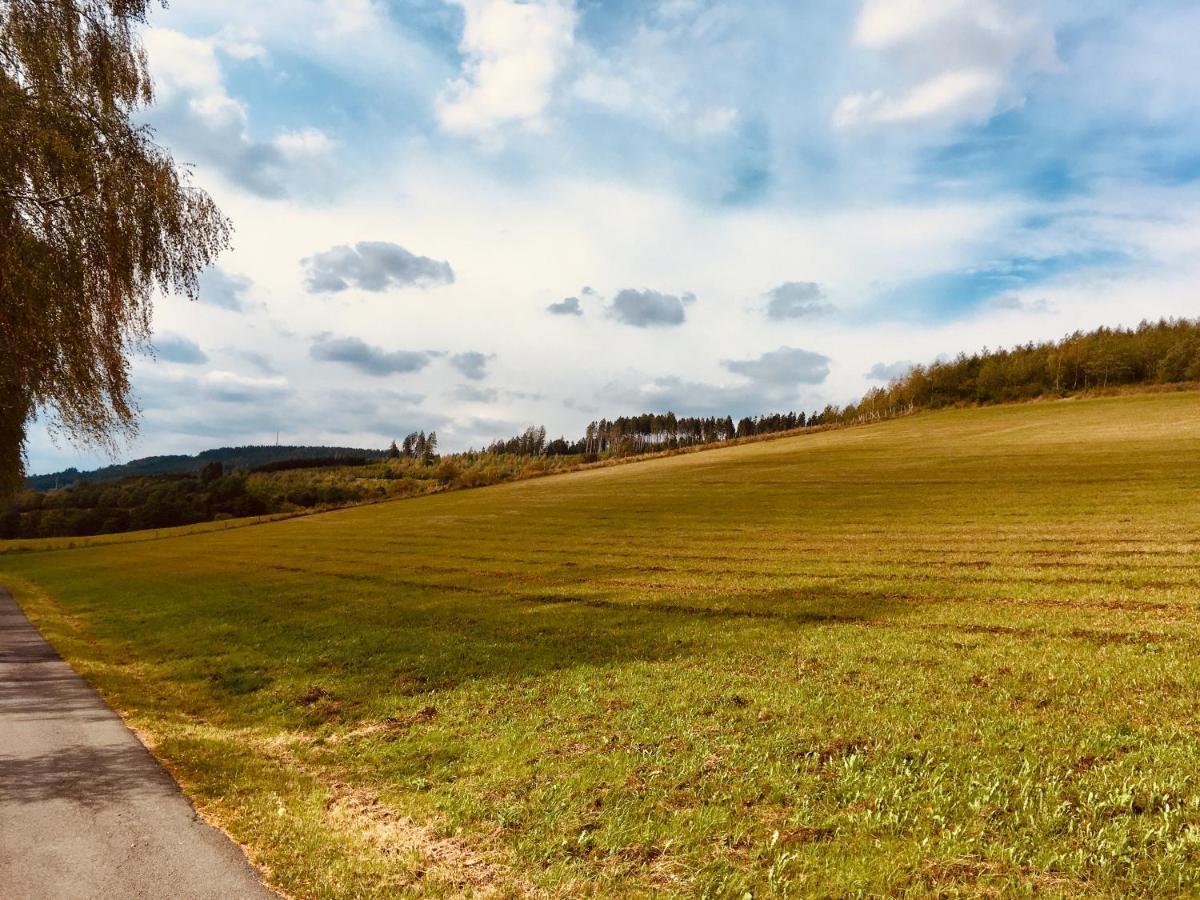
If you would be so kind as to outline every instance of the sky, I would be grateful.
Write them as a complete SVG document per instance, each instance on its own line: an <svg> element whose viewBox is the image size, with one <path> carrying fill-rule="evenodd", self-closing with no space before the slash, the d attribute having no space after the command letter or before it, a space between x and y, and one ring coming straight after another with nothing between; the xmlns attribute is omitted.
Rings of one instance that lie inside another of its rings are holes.
<svg viewBox="0 0 1200 900"><path fill-rule="evenodd" d="M1200 5L1190 2L975 0L403 0L180 0L153 14L143 37L158 92L141 117L235 224L234 245L203 278L199 301L165 295L156 302L154 351L134 360L140 429L119 458L271 442L381 447L413 430L437 430L443 451L479 447L535 424L574 438L591 419L650 411L741 416L849 403L918 361L1161 317L1200 315L1200 81L1194 60ZM29 471L102 465L111 459L61 440L39 423L30 432Z"/></svg>

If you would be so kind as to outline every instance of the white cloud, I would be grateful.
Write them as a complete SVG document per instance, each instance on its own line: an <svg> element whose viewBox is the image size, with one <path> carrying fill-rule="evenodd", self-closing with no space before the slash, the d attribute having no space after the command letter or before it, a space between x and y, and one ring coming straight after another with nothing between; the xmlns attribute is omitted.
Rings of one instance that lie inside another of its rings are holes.
<svg viewBox="0 0 1200 900"><path fill-rule="evenodd" d="M328 24L326 29L327 33L338 36L344 36L362 32L377 23L377 17L372 0L326 0L323 4Z"/></svg>
<svg viewBox="0 0 1200 900"><path fill-rule="evenodd" d="M216 36L216 43L223 52L235 59L241 61L255 60L266 61L268 57L268 51L261 41L257 29L247 26L235 26L231 25L226 27Z"/></svg>
<svg viewBox="0 0 1200 900"><path fill-rule="evenodd" d="M842 99L834 113L834 124L840 128L848 128L867 122L893 124L944 118L956 121L985 120L990 116L1004 87L1004 83L995 72L981 68L945 72L918 85L900 99L895 100L877 90L868 94L853 94Z"/></svg>
<svg viewBox="0 0 1200 900"><path fill-rule="evenodd" d="M216 53L216 41L195 38L173 30L161 28L147 28L143 37L156 85L157 101L160 106L182 99L193 113L211 128L233 124L243 128L246 118L245 108L227 93Z"/></svg>
<svg viewBox="0 0 1200 900"><path fill-rule="evenodd" d="M573 46L577 15L572 0L543 0L521 3L514 0L452 0L463 8L465 21L460 49L465 58L462 75L450 84L437 103L438 120L446 131L463 134L489 134L502 125L514 124L536 129L541 127L557 81Z"/></svg>
<svg viewBox="0 0 1200 900"><path fill-rule="evenodd" d="M649 23L641 25L625 43L600 49L582 44L579 49L571 91L576 99L588 105L646 121L676 137L717 138L733 133L744 119L735 99L730 71L750 62L743 57L745 42L730 37L744 22L727 8L682 0L659 7ZM722 68L722 76L714 82L710 77L714 64Z"/></svg>
<svg viewBox="0 0 1200 900"><path fill-rule="evenodd" d="M963 0L867 0L862 9L856 23L855 39L858 44L872 48L886 47L909 39L921 33L953 12L963 7Z"/></svg>
<svg viewBox="0 0 1200 900"><path fill-rule="evenodd" d="M247 43L250 27L239 30L230 26L206 39L163 28L148 28L143 37L157 89L156 103L148 116L164 136L169 147L181 158L209 164L232 183L265 197L281 198L301 184L312 194L334 179L336 173L330 164L335 142L319 128L305 127L284 131L271 140L257 140L251 133L249 113L245 105L229 93L219 50L228 55L231 39L237 54L253 54L253 44Z"/></svg>
<svg viewBox="0 0 1200 900"><path fill-rule="evenodd" d="M326 156L334 149L335 143L325 132L317 128L310 127L297 130L285 132L276 137L273 143L284 155L290 158L309 158Z"/></svg>
<svg viewBox="0 0 1200 900"><path fill-rule="evenodd" d="M899 125L915 123L940 123L948 125L987 119L1000 110L1020 103L1023 96L1022 78L1034 73L1059 69L1053 27L1018 0L868 0L855 23L854 44L876 56L888 85L845 94L834 109L833 124L838 130L873 125Z"/></svg>
<svg viewBox="0 0 1200 900"><path fill-rule="evenodd" d="M405 26L411 17L391 16L379 0L277 0L250 4L244 0L207 0L201 3L174 3L154 14L154 23L193 36L215 35L222 53L238 60L261 44L273 64L269 75L285 84L299 58L309 67L309 79L323 70L335 74L342 87L369 91L376 100L380 84L386 84L388 100L404 102L419 95L423 101L445 81L451 69L442 55Z"/></svg>

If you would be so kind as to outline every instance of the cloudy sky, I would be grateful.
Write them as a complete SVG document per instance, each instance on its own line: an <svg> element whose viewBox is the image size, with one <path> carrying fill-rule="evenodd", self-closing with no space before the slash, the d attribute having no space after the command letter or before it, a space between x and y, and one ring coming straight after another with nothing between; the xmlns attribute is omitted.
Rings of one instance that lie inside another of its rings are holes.
<svg viewBox="0 0 1200 900"><path fill-rule="evenodd" d="M444 449L474 447L536 423L574 437L590 418L649 410L740 415L849 402L911 361L1156 317L1200 314L1200 92L1194 55L1200 8L1195 2L1022 0L395 0L175 0L144 35L159 94L145 118L236 224L235 246L205 278L200 303L164 296L156 307L157 353L135 364L142 432L124 457L272 441L378 446L415 428L437 429ZM31 472L107 462L35 431L30 446Z"/></svg>

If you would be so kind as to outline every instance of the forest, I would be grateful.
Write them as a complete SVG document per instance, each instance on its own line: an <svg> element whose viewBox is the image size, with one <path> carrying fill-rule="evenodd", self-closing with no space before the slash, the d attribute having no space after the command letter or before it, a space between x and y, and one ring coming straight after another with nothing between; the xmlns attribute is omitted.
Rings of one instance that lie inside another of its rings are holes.
<svg viewBox="0 0 1200 900"><path fill-rule="evenodd" d="M214 448L192 455L157 455L87 471L70 468L57 472L27 477L24 484L28 488L45 491L68 487L79 482L93 483L142 476L197 474L206 466L214 462L220 462L226 471L247 470L279 461L299 459L310 460L323 458L380 457L379 451L327 446L259 445Z"/></svg>
<svg viewBox="0 0 1200 900"><path fill-rule="evenodd" d="M589 423L582 437L570 443L562 437L547 442L545 427L533 427L510 439L493 442L485 452L533 456L581 456L594 460L608 456L623 457L698 446L749 437L802 429L811 424L819 424L821 415L806 416L803 412L777 413L741 418L735 426L732 417L680 417L669 411L665 413L645 413L634 416L624 416L611 420L603 419Z"/></svg>
<svg viewBox="0 0 1200 900"><path fill-rule="evenodd" d="M862 422L899 415L916 410L961 405L983 405L1106 390L1134 385L1177 384L1200 381L1200 320L1166 319L1155 322L1143 321L1136 329L1102 328L1089 332L1076 332L1057 341L1025 344L1011 349L987 350L911 368L908 373L885 387L872 389L856 405L825 411L840 422Z"/></svg>
<svg viewBox="0 0 1200 900"><path fill-rule="evenodd" d="M163 528L227 519L332 508L352 504L408 497L439 491L481 486L568 470L581 464L579 457L535 457L498 453L470 452L439 457L431 454L427 437L422 456L392 455L295 458L262 464L248 470L228 470L216 460L195 473L141 476L96 483L81 482L60 490L44 491L26 490L0 509L0 540L18 538L69 537Z"/></svg>

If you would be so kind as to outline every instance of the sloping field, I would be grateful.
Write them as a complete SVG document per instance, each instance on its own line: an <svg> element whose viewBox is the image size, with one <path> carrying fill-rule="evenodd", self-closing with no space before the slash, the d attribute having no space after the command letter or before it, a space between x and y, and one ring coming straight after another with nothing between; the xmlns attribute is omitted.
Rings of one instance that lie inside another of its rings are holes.
<svg viewBox="0 0 1200 900"><path fill-rule="evenodd" d="M1183 393L944 412L872 426L186 537L0 557L0 576L55 645L146 734L204 812L229 830L281 887L300 897L470 894L754 896L928 893L1152 896L1200 892L1200 395Z"/></svg>

